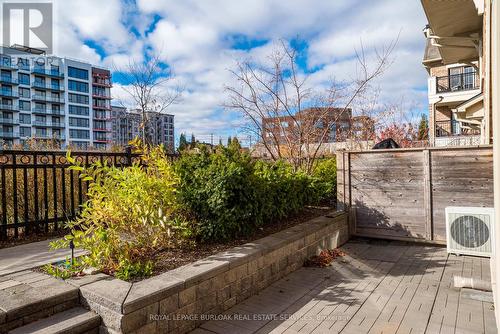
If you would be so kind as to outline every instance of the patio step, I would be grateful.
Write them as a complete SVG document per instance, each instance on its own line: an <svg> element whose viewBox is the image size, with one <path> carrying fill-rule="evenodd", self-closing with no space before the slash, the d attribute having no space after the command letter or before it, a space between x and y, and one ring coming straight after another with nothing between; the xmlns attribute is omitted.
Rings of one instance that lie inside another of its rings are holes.
<svg viewBox="0 0 500 334"><path fill-rule="evenodd" d="M73 308L79 305L79 292L78 288L43 273L28 270L25 271L0 277L0 334L4 334L11 330L15 329Z"/></svg>
<svg viewBox="0 0 500 334"><path fill-rule="evenodd" d="M99 333L99 327L101 320L99 316L93 312L86 310L81 307L76 307L27 325L18 328L8 333L11 334L23 334L27 333L38 334L82 334Z"/></svg>

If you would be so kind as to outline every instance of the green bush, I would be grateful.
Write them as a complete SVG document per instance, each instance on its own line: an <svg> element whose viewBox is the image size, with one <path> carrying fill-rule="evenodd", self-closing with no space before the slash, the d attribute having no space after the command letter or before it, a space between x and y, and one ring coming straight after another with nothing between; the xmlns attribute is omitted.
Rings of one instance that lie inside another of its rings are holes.
<svg viewBox="0 0 500 334"><path fill-rule="evenodd" d="M322 200L329 199L333 200L335 198L337 189L337 175L336 158L330 158L328 159L322 159L317 161L312 173L313 179L312 187L316 193L317 199L321 201Z"/></svg>
<svg viewBox="0 0 500 334"><path fill-rule="evenodd" d="M67 247L72 239L76 247L89 251L83 258L84 264L112 273L125 280L138 276L149 276L153 271L152 255L157 251L174 244L189 236L190 232L186 223L178 213L179 209L177 201L176 191L179 180L162 149L157 148L145 154L143 158L148 167L146 168L138 164L123 168L105 165L99 162L87 168L80 166L68 154L68 160L74 164L71 169L80 171L82 179L89 182L88 199L79 218L67 224L73 233L60 241L52 243L55 248Z"/></svg>
<svg viewBox="0 0 500 334"><path fill-rule="evenodd" d="M198 153L184 153L176 165L176 171L180 178L179 193L180 201L195 220L193 231L201 241L216 241L230 239L250 233L267 222L285 217L302 209L305 205L318 203L334 193L335 175L330 173L336 162L327 160L318 164L313 176L302 172L294 172L291 165L282 161L272 163L261 161L253 161L248 154L241 153L238 146L232 145L228 148L218 147L215 153L210 154L207 149L201 148Z"/></svg>
<svg viewBox="0 0 500 334"><path fill-rule="evenodd" d="M224 240L232 238L237 235L244 235L253 230L255 226L261 224L263 218L257 191L258 185L257 178L253 175L254 164L248 155L240 153L238 149L219 147L215 153L210 154L206 148L202 148L200 153L184 153L176 164L176 171L180 178L179 191L179 199L194 218L196 222L194 227L198 238L202 240Z"/></svg>

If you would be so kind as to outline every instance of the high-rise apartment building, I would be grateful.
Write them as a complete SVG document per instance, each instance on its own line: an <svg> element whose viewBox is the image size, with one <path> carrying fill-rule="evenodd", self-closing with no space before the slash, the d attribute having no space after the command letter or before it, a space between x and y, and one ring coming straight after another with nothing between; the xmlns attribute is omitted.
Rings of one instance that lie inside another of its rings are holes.
<svg viewBox="0 0 500 334"><path fill-rule="evenodd" d="M0 138L5 145L24 144L28 139L41 140L53 140L65 147L70 146L81 149L92 148L106 149L110 143L110 101L111 75L109 70L97 67L85 62L53 56L47 56L41 50L19 46L2 47L0 51L0 113Z"/></svg>
<svg viewBox="0 0 500 334"><path fill-rule="evenodd" d="M113 144L122 145L126 145L132 140L137 137L142 138L142 116L140 112L136 110L132 110L128 111L126 108L117 106L112 106L111 113L111 139ZM169 114L149 113L147 114L148 120L145 131L147 136L153 145L158 145L163 144L169 151L173 152L174 148L174 115Z"/></svg>

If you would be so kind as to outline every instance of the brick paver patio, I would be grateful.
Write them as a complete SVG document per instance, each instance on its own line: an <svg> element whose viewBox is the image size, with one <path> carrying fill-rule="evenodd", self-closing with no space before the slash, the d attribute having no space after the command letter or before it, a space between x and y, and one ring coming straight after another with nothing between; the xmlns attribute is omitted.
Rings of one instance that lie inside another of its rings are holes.
<svg viewBox="0 0 500 334"><path fill-rule="evenodd" d="M489 259L475 257L448 255L444 248L394 242L354 240L342 247L348 253L343 259L337 259L329 268L302 268L212 320L201 325L193 334L214 333L348 333L497 333L492 303L470 298L470 293L453 287L453 275L461 275L490 281Z"/></svg>

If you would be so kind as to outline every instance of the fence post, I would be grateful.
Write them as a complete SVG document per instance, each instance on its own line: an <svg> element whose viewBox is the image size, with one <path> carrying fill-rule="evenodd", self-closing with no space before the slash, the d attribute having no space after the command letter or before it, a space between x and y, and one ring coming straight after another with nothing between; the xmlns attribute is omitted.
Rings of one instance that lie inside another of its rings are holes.
<svg viewBox="0 0 500 334"><path fill-rule="evenodd" d="M132 166L132 150L131 145L127 145L125 148L126 158L127 167L128 166Z"/></svg>
<svg viewBox="0 0 500 334"><path fill-rule="evenodd" d="M423 150L423 165L424 187L424 199L425 221L425 231L427 240L434 240L433 223L432 197L432 191L431 168L431 151L427 149Z"/></svg>

